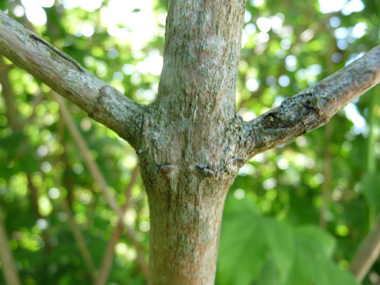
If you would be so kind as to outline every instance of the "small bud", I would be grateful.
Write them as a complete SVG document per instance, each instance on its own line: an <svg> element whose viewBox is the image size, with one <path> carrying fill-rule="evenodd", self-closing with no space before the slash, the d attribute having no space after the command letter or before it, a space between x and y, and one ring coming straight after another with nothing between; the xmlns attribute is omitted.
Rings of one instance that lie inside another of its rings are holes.
<svg viewBox="0 0 380 285"><path fill-rule="evenodd" d="M210 178L215 177L215 173L209 168L206 166L202 166L196 165L196 169L199 171L203 172L203 175L206 177Z"/></svg>
<svg viewBox="0 0 380 285"><path fill-rule="evenodd" d="M240 158L233 158L231 161L231 162L233 166L241 168L245 163L244 159Z"/></svg>
<svg viewBox="0 0 380 285"><path fill-rule="evenodd" d="M175 169L175 165L163 165L165 166L161 166L160 171L160 173L167 174L174 170Z"/></svg>
<svg viewBox="0 0 380 285"><path fill-rule="evenodd" d="M211 178L215 177L215 174L212 170L208 169L204 169L204 173L205 177Z"/></svg>

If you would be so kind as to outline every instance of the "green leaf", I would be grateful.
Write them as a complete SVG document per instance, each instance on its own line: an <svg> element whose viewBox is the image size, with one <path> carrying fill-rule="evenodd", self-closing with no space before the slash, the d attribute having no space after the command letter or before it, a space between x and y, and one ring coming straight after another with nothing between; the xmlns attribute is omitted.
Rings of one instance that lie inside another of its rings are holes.
<svg viewBox="0 0 380 285"><path fill-rule="evenodd" d="M259 217L253 213L244 213L241 215L225 219L223 223L222 236L220 243L219 251L220 261L218 265L218 272L220 279L220 284L248 284L258 276L265 261L265 236L261 234L262 230Z"/></svg>
<svg viewBox="0 0 380 285"><path fill-rule="evenodd" d="M246 198L239 200L229 195L225 203L224 213L223 217L225 219L235 215L239 215L243 212L245 212L256 215L259 215L260 213L256 206L252 201L247 198Z"/></svg>
<svg viewBox="0 0 380 285"><path fill-rule="evenodd" d="M297 227L294 231L295 236L299 239L303 239L310 242L307 244L311 246L316 250L320 251L321 250L323 254L327 257L331 257L336 245L336 241L332 235L316 226L312 225L307 225L303 226Z"/></svg>
<svg viewBox="0 0 380 285"><path fill-rule="evenodd" d="M265 225L265 233L267 237L267 241L269 249L278 270L279 276L281 282L285 281L290 271L292 264L291 260L293 259L294 251L293 236L290 229L287 225L281 223L272 218L264 218L263 221Z"/></svg>
<svg viewBox="0 0 380 285"><path fill-rule="evenodd" d="M343 270L334 262L330 258L333 250L335 242L332 236L318 228L314 226L304 226L294 230L294 242L296 249L295 260L288 279L283 285L306 285L310 284L321 285L334 285L347 284L351 285L358 284L354 277L348 272Z"/></svg>
<svg viewBox="0 0 380 285"><path fill-rule="evenodd" d="M276 285L281 284L279 273L277 269L277 265L273 259L274 258L268 257L267 261L263 267L261 272L260 275L257 280L254 281L253 285Z"/></svg>
<svg viewBox="0 0 380 285"><path fill-rule="evenodd" d="M246 198L241 200L230 197L227 200L225 214L222 226L221 237L219 252L219 260L217 273L220 284L249 284L259 276L263 267L269 256L276 265L276 271L280 280L285 280L289 272L293 253L293 244L290 230L286 226L271 218L267 218L259 215L252 201Z"/></svg>
<svg viewBox="0 0 380 285"><path fill-rule="evenodd" d="M217 274L217 284L240 285L248 284L263 285L273 284L280 285L333 285L343 284L353 285L357 283L353 276L339 267L335 262L331 260L336 244L334 237L327 232L313 225L300 226L294 229L272 218L263 216L258 213L253 202L246 198L239 200L231 196L227 199L224 219L222 225Z"/></svg>

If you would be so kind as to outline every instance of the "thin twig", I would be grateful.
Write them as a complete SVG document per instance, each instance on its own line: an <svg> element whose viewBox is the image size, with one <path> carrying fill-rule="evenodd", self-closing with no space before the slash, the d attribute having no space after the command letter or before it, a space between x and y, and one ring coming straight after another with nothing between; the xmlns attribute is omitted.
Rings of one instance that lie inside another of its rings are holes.
<svg viewBox="0 0 380 285"><path fill-rule="evenodd" d="M65 213L68 219L69 225L72 232L78 248L81 255L88 269L90 275L94 282L96 282L96 268L90 253L86 245L86 243L81 231L76 223L71 211L71 202L70 197L71 197L70 193L72 193L72 184L65 180L65 187L67 190L67 196L63 199L61 203L61 207ZM64 122L59 121L56 133L58 134L57 137L61 145L64 147L63 136ZM56 164L63 160L65 151L62 156L55 158L57 159ZM60 180L55 177L55 184L60 186ZM64 163L67 164L67 162Z"/></svg>
<svg viewBox="0 0 380 285"><path fill-rule="evenodd" d="M0 55L0 84L2 87L2 92L6 107L6 117L11 128L18 130L22 128L22 125L19 120L19 117L17 108L15 107L14 100L8 76L8 71L2 57Z"/></svg>
<svg viewBox="0 0 380 285"><path fill-rule="evenodd" d="M10 69L3 61L2 57L0 57L0 83L2 87L2 92L7 110L6 115L10 127L15 130L22 130L25 126L25 122L19 119L19 113L14 101L14 95L9 81L8 72ZM32 208L36 215L37 219L42 218L38 206L38 196L36 187L32 183L30 172L26 172L28 182L28 186L30 190L30 201ZM35 111L37 106L42 98L41 94L41 90L39 89L38 93L33 101L34 105L32 113L29 117L27 121L32 121L36 115ZM50 236L48 232L45 229L42 233L42 237L45 245L45 250L48 254L52 249L49 242ZM22 142L22 146L27 146L28 141L26 140ZM23 155L23 152L20 152L19 155ZM21 148L25 150L25 147Z"/></svg>
<svg viewBox="0 0 380 285"><path fill-rule="evenodd" d="M5 278L6 283L10 285L20 285L21 283L18 276L17 271L13 257L12 253L8 245L8 240L6 230L3 221L2 211L0 207L0 260L2 264L3 271Z"/></svg>
<svg viewBox="0 0 380 285"><path fill-rule="evenodd" d="M77 128L64 102L60 96L54 92L52 92L54 98L58 103L60 107L60 112L62 117L65 122L68 129L73 139L79 150L84 162L88 168L94 179L98 184L100 188L102 193L111 209L115 212L120 220L123 221L124 214L122 210L116 202L116 201L109 191L108 186L98 166L90 155L89 150L85 141L80 133ZM136 235L133 229L129 226L123 222L123 227L127 230L126 234L129 239L133 245L136 249L137 253L137 260L139 264L141 270L146 280L148 280L148 266L145 257L144 251L141 245L137 240Z"/></svg>
<svg viewBox="0 0 380 285"><path fill-rule="evenodd" d="M30 173L26 173L27 178L28 182L28 186L30 191L29 199L30 201L31 207L36 215L38 219L42 217L41 216L38 205L38 191L34 185L32 181L32 177Z"/></svg>
<svg viewBox="0 0 380 285"><path fill-rule="evenodd" d="M62 199L62 205L61 203L62 208L67 216L70 228L73 234L79 250L85 262L91 276L94 281L96 280L96 269L93 260L89 251L86 245L85 239L84 238L76 223L74 218L71 212L70 208L66 199Z"/></svg>
<svg viewBox="0 0 380 285"><path fill-rule="evenodd" d="M32 181L32 177L30 173L26 172L27 179L28 183L28 187L30 191L29 199L30 201L31 206L33 210L36 215L37 219L40 219L44 217L40 214L40 210L38 204L38 198L39 200L38 194L38 190ZM42 238L44 242L45 247L45 251L47 254L51 252L52 251L52 247L49 241L50 241L51 236L47 230L43 230L42 233Z"/></svg>
<svg viewBox="0 0 380 285"><path fill-rule="evenodd" d="M330 197L330 187L332 175L331 158L331 152L330 148L333 129L333 123L331 120L326 126L325 133L325 137L326 145L324 155L324 161L323 174L324 180L322 186L322 204L320 209L319 222L320 227L326 229L326 219Z"/></svg>
<svg viewBox="0 0 380 285"><path fill-rule="evenodd" d="M329 208L330 196L330 189L332 177L332 170L331 151L330 147L332 139L333 131L333 117L326 126L325 131L325 140L324 161L323 174L324 180L322 186L322 192L321 196L322 200L320 211L319 220L319 224L321 228L326 229L326 221L327 213ZM330 60L336 50L336 41L330 33L330 37L327 55L327 68L326 72L329 74L333 73L335 64Z"/></svg>
<svg viewBox="0 0 380 285"><path fill-rule="evenodd" d="M376 224L372 222L374 215L374 211L373 207L370 207L370 218L369 225L371 229L370 233L367 236L362 242L355 254L350 267L350 271L357 277L355 278L361 282L371 268L373 264L379 256L380 252L380 216L378 216ZM373 109L377 102L377 95L379 92L379 86L376 86L376 88L372 90L371 98L369 98L369 124L371 126L368 139L368 146L367 172L371 174L376 174L376 161L374 153L373 140L373 127L375 123L375 118ZM379 26L380 22L379 7L379 0L374 2L376 8L373 12L373 16L375 16L376 21L373 29L374 29L373 33L379 35ZM379 38L377 38L377 43L379 43ZM374 189L370 190L374 192Z"/></svg>
<svg viewBox="0 0 380 285"><path fill-rule="evenodd" d="M119 221L115 229L107 246L106 252L105 252L95 285L102 285L106 284L107 278L111 269L115 250L116 243L120 238L122 234L123 226L123 222ZM131 180L127 188L126 193L126 202L123 207L123 212L126 213L130 205L131 191L137 180L139 169L138 164L132 172Z"/></svg>

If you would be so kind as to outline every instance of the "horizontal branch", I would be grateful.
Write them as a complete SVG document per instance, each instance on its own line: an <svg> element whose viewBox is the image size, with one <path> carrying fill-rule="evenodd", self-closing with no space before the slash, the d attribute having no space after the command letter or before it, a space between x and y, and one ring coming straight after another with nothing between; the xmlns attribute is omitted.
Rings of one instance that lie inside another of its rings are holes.
<svg viewBox="0 0 380 285"><path fill-rule="evenodd" d="M240 151L244 157L248 158L271 148L277 147L298 137L327 123L331 117L353 100L375 85L380 82L380 46L377 46L362 57L311 87L304 90L292 97L286 98L279 107L275 108L264 114L248 122L244 122L241 131L241 145L243 146Z"/></svg>
<svg viewBox="0 0 380 285"><path fill-rule="evenodd" d="M137 113L141 110L142 106L131 100L112 87L108 85L85 69L76 61L16 21L6 14L0 11L0 53L63 96L70 100L81 108L97 121L103 124L114 131L120 136L135 146L138 139L138 134L136 122Z"/></svg>

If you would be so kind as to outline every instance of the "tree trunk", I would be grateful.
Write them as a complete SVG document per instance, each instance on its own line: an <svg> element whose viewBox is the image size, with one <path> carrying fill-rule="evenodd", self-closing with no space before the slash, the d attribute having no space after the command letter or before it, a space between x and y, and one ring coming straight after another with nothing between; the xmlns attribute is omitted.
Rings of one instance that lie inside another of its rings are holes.
<svg viewBox="0 0 380 285"><path fill-rule="evenodd" d="M150 284L214 284L215 273L220 229L225 196L230 183L220 182L222 188L215 188L215 183L209 183L207 178L203 179L190 171L180 171L172 176L161 180L159 185L148 187L151 220L150 243Z"/></svg>
<svg viewBox="0 0 380 285"><path fill-rule="evenodd" d="M236 117L235 97L239 58L241 46L241 35L246 1L236 0L200 0L194 1L176 0L170 1L166 29L164 63L157 100L143 112L143 129L138 153L141 161L142 174L147 190L150 208L151 225L150 238L150 284L214 284L219 235L225 196L237 173L238 167L234 156L235 148L232 133Z"/></svg>

